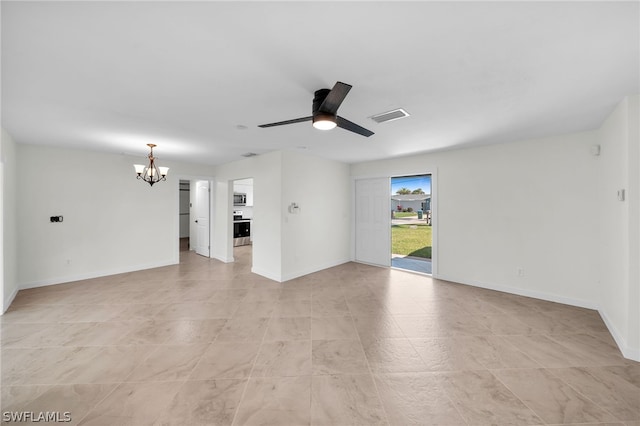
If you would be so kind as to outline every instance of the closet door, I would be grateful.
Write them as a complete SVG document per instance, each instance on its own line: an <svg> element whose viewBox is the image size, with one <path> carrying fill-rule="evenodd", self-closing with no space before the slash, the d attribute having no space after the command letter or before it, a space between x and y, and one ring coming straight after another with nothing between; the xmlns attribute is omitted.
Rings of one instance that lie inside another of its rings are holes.
<svg viewBox="0 0 640 426"><path fill-rule="evenodd" d="M359 262L390 267L390 220L391 216L390 209L390 178L374 178L372 179L359 179L355 181L355 260Z"/></svg>

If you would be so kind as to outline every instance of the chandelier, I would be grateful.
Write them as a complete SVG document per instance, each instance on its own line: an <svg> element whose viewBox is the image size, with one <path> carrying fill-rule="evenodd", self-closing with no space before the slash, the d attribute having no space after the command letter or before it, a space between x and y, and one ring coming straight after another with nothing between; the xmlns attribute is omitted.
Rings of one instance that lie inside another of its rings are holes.
<svg viewBox="0 0 640 426"><path fill-rule="evenodd" d="M150 147L150 152L148 156L149 162L147 166L139 164L134 164L135 171L137 175L137 179L141 179L146 182L152 186L156 183L160 181L166 181L166 176L168 172L169 168L167 167L160 167L156 166L155 162L155 158L153 155L153 148L157 145L153 144L146 144Z"/></svg>

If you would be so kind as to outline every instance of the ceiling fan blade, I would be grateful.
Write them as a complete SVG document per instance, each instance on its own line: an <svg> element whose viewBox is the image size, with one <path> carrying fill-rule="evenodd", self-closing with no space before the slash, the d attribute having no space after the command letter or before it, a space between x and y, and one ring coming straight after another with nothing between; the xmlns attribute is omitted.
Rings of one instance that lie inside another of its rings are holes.
<svg viewBox="0 0 640 426"><path fill-rule="evenodd" d="M320 106L319 111L325 112L334 115L336 114L338 109L352 87L351 85L340 82L336 82L336 83Z"/></svg>
<svg viewBox="0 0 640 426"><path fill-rule="evenodd" d="M271 123L260 125L257 127L264 128L285 125L303 122L310 121L314 118L311 116L307 116L309 117L305 117L289 120L278 122Z"/></svg>
<svg viewBox="0 0 640 426"><path fill-rule="evenodd" d="M366 137L369 137L375 133L354 123L350 121L339 116L336 116L336 122L337 126L346 130L348 130Z"/></svg>

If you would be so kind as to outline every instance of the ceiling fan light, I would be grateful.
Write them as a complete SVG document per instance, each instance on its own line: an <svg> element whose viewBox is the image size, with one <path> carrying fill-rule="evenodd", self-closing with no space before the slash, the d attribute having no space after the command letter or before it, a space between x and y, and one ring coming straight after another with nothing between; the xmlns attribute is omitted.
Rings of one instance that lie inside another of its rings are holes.
<svg viewBox="0 0 640 426"><path fill-rule="evenodd" d="M336 121L335 116L328 114L317 114L313 119L313 127L317 129L324 130L328 130L332 129L336 127Z"/></svg>

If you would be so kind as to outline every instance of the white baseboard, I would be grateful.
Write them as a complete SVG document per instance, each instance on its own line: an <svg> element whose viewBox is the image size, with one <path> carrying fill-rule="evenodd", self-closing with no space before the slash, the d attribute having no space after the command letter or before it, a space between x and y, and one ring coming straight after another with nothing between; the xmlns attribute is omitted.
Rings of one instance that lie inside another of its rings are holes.
<svg viewBox="0 0 640 426"><path fill-rule="evenodd" d="M4 302L4 305L2 311L0 315L4 314L8 309L15 298L16 297L19 290L20 289L16 288L14 290Z"/></svg>
<svg viewBox="0 0 640 426"><path fill-rule="evenodd" d="M316 272L326 269L334 267L350 262L350 260L336 260L330 262L305 268L291 273L288 273L282 276L282 282L284 282L293 279Z"/></svg>
<svg viewBox="0 0 640 426"><path fill-rule="evenodd" d="M251 267L251 272L272 280L278 282L283 282L283 281L280 275L272 271L259 268L255 267Z"/></svg>
<svg viewBox="0 0 640 426"><path fill-rule="evenodd" d="M213 254L209 257L218 260L224 263L230 263L235 262L235 258L233 256L229 257L224 256L220 256Z"/></svg>
<svg viewBox="0 0 640 426"><path fill-rule="evenodd" d="M600 315L617 345L620 350L625 358L640 362L640 348L630 348L627 344L625 340L618 331L604 311L599 310Z"/></svg>
<svg viewBox="0 0 640 426"><path fill-rule="evenodd" d="M441 280L493 290L499 291L512 294L553 302L574 306L590 309L597 310L598 306L594 302L580 299L576 299L549 293L542 292L533 290L501 285L490 284L469 280L462 280L438 274L439 275L433 275L434 278Z"/></svg>
<svg viewBox="0 0 640 426"><path fill-rule="evenodd" d="M172 260L165 261L148 264L118 268L107 270L91 272L80 274L70 275L23 283L20 284L20 289L27 289L59 284L90 279L125 273L138 271L178 264L179 262Z"/></svg>

